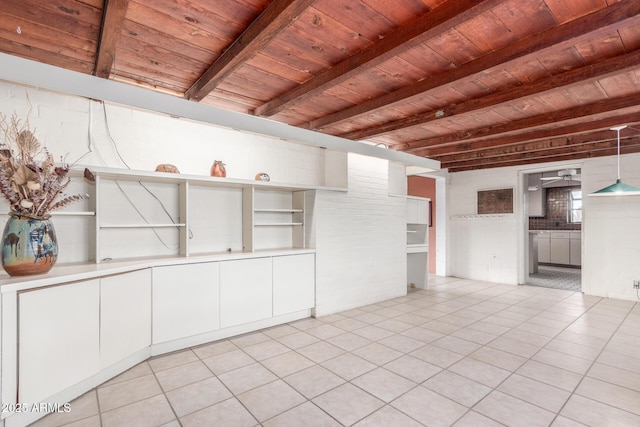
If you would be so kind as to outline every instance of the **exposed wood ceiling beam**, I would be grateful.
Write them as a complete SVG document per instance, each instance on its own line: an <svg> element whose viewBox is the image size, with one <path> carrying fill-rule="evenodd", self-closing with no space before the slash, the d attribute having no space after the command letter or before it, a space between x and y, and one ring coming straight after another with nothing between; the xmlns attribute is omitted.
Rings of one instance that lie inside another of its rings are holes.
<svg viewBox="0 0 640 427"><path fill-rule="evenodd" d="M475 162L492 159L496 159L522 155L526 153L537 153L542 155L551 153L556 154L569 154L583 151L590 148L594 149L600 146L613 148L617 142L615 133L609 130L601 131L563 137L559 137L543 140L531 142L525 142L504 147L491 148L467 153L438 156L437 160L447 164L456 163Z"/></svg>
<svg viewBox="0 0 640 427"><path fill-rule="evenodd" d="M466 164L461 163L459 164L452 163L446 164L442 164L442 168L448 168L450 172L458 172L466 170L489 168L502 167L545 162L566 161L606 156L612 156L617 154L617 144L614 143L612 148L610 144L597 144L590 148L586 146L584 150L575 151L569 154L558 154L551 152L541 152L544 154L532 153L524 153L518 156L509 156L502 159L494 159ZM634 137L628 140L626 144L621 150L621 154L628 154L640 152L640 138Z"/></svg>
<svg viewBox="0 0 640 427"><path fill-rule="evenodd" d="M365 129L339 135L345 138L357 140L379 135L405 128L447 118L453 116L472 112L522 98L537 95L550 90L555 90L564 86L569 86L579 83L588 83L627 71L637 69L640 62L640 49L623 56L617 57L555 75L526 85L517 86L494 92L486 96L471 99L465 102L454 104L440 109L425 112Z"/></svg>
<svg viewBox="0 0 640 427"><path fill-rule="evenodd" d="M129 0L105 0L103 10L101 29L94 70L94 75L104 78L109 78L115 59L117 43L124 23L125 17L129 2Z"/></svg>
<svg viewBox="0 0 640 427"><path fill-rule="evenodd" d="M256 108L254 114L260 116L269 117L285 109L294 103L306 101L327 87L337 85L368 69L372 68L386 61L396 55L401 51L411 48L495 7L506 0L457 0L447 2L387 35L383 39L366 49L353 55L292 90Z"/></svg>
<svg viewBox="0 0 640 427"><path fill-rule="evenodd" d="M520 144L526 141L538 141L551 138L564 138L581 133L608 129L614 126L625 124L640 122L640 112L635 112L590 121L582 123L566 125L552 128L538 129L524 133L506 135L495 138L470 141L464 141L459 143L436 146L426 147L421 150L420 154L426 157L433 158L449 155L460 156L466 153L470 153L494 148L507 149L508 146Z"/></svg>
<svg viewBox="0 0 640 427"><path fill-rule="evenodd" d="M405 151L422 156L425 149L438 145L453 144L517 131L578 118L582 118L626 108L640 104L640 94L634 94L629 96L602 100L549 113L537 115L490 127L483 127L413 142L403 145L409 147Z"/></svg>
<svg viewBox="0 0 640 427"><path fill-rule="evenodd" d="M296 20L298 16L317 1L315 0L273 0L267 7L224 52L196 81L185 93L185 98L191 100L201 100L220 84L224 79L256 54L279 33Z"/></svg>
<svg viewBox="0 0 640 427"><path fill-rule="evenodd" d="M539 34L534 35L495 51L469 62L458 68L436 75L412 85L404 87L377 98L312 121L307 125L311 129L318 130L368 113L379 108L388 107L399 102L410 102L410 98L423 94L438 87L452 83L480 72L489 70L517 59L521 59L538 55L551 48L556 49L571 46L587 38L608 33L614 28L618 29L634 19L640 12L640 2L632 0L623 0L613 5L602 9Z"/></svg>

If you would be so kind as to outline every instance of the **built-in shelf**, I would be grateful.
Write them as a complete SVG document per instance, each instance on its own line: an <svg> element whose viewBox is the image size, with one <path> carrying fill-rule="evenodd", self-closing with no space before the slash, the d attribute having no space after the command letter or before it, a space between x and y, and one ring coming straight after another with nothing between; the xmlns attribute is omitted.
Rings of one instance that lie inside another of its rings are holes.
<svg viewBox="0 0 640 427"><path fill-rule="evenodd" d="M214 252L253 252L262 250L307 248L305 227L307 199L312 200L316 190L331 191L347 191L343 188L305 185L143 171L123 170L104 168L90 168L95 178L91 199L95 201L95 213L86 212L96 218L88 227L95 229L95 238L91 239L94 262L101 263L108 259L127 260L139 257L194 256Z"/></svg>
<svg viewBox="0 0 640 427"><path fill-rule="evenodd" d="M301 213L304 211L301 209L254 209L254 212L261 213Z"/></svg>
<svg viewBox="0 0 640 427"><path fill-rule="evenodd" d="M103 229L124 228L163 228L182 227L186 227L186 224L182 223L172 223L170 224L112 224L102 225L99 227Z"/></svg>
<svg viewBox="0 0 640 427"><path fill-rule="evenodd" d="M406 249L407 259L407 283L409 287L414 287L422 289L426 289L428 285L428 257L429 247L428 243L429 227L429 199L419 197L407 196L407 245Z"/></svg>
<svg viewBox="0 0 640 427"><path fill-rule="evenodd" d="M96 216L95 212L91 211L90 212L60 211L54 211L50 213L53 216Z"/></svg>
<svg viewBox="0 0 640 427"><path fill-rule="evenodd" d="M255 224L256 227L267 226L301 226L304 224L300 222L301 223L261 223Z"/></svg>

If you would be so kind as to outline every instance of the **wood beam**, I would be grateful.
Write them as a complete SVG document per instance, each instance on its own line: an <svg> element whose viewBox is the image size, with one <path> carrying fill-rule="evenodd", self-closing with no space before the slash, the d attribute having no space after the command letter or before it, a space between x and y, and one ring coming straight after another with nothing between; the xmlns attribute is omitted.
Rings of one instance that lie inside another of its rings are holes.
<svg viewBox="0 0 640 427"><path fill-rule="evenodd" d="M219 85L225 78L248 60L254 56L279 33L296 20L298 16L315 3L316 0L273 0L267 7L203 74L197 80L185 93L185 99L200 101Z"/></svg>
<svg viewBox="0 0 640 427"><path fill-rule="evenodd" d="M605 146L567 154L556 154L552 152L539 155L535 153L524 154L518 157L505 158L500 161L486 162L479 162L471 164L442 164L442 168L448 168L450 172L459 172L467 170L472 170L501 167L514 166L537 163L563 161L574 161L580 159L617 155L617 144L613 144L615 147ZM634 137L634 141L629 141L625 146L621 148L621 154L630 154L640 152L640 138Z"/></svg>
<svg viewBox="0 0 640 427"><path fill-rule="evenodd" d="M493 148L502 147L552 138L564 138L587 132L603 130L622 124L636 123L640 122L640 112L623 114L610 117L550 128L539 129L527 132L502 136L496 138L471 141L464 141L457 143L435 146L426 147L420 150L420 155L431 158L439 157L447 155L460 155Z"/></svg>
<svg viewBox="0 0 640 427"><path fill-rule="evenodd" d="M593 145L594 150L598 144L615 145L616 141L615 133L609 130L582 134L559 137L536 141L530 141L504 146L489 148L476 151L457 154L449 154L440 156L430 157L436 160L446 163L471 162L478 162L490 159L496 159L508 156L515 156L530 152L533 153L548 152L552 151L559 154L569 154L584 150L586 145Z"/></svg>
<svg viewBox="0 0 640 427"><path fill-rule="evenodd" d="M508 150L504 150L496 149L474 152L472 157L467 156L444 156L437 159L450 165L465 166L470 166L493 163L495 164L509 160L515 160L525 158L545 158L550 156L578 154L601 149L617 147L617 140L612 131L588 135L560 138L532 143L521 144L508 147ZM625 145L628 143L627 139L622 140ZM442 160L446 157L446 161Z"/></svg>
<svg viewBox="0 0 640 427"><path fill-rule="evenodd" d="M572 119L583 118L635 106L640 103L640 93L622 97L602 100L587 104L525 118L497 125L472 129L400 145L404 147L403 151L422 156L429 148L440 145L455 144L465 141L469 141L546 125L555 124ZM395 150L399 146L394 146Z"/></svg>
<svg viewBox="0 0 640 427"><path fill-rule="evenodd" d="M306 101L328 87L337 85L351 78L355 75L380 64L395 56L400 52L418 45L474 17L487 11L504 2L506 0L459 0L451 2L447 2L392 32L378 42L364 50L353 55L292 90L256 108L254 114L258 116L269 117L287 108L292 104Z"/></svg>
<svg viewBox="0 0 640 427"><path fill-rule="evenodd" d="M125 17L129 2L129 0L105 0L104 2L101 29L93 74L99 77L105 78L109 78L115 59L117 43L124 23Z"/></svg>
<svg viewBox="0 0 640 427"><path fill-rule="evenodd" d="M467 101L435 110L425 112L408 117L340 135L342 137L354 140L358 140L381 135L405 128L424 124L462 114L469 113L526 97L538 95L544 92L574 85L588 83L636 69L640 63L640 49L631 53L572 70L543 79L529 84L512 87L497 91L485 96L471 99Z"/></svg>
<svg viewBox="0 0 640 427"><path fill-rule="evenodd" d="M534 35L487 54L459 67L423 80L413 85L407 86L371 100L312 121L306 126L311 129L318 130L368 113L379 108L388 107L399 102L409 102L410 98L421 95L429 91L444 85L450 84L480 72L489 70L517 59L531 58L544 52L551 48L560 49L571 46L590 37L606 34L614 28L619 29L620 25L625 25L634 19L640 12L640 2L633 0L623 0L615 4L604 8L539 34Z"/></svg>

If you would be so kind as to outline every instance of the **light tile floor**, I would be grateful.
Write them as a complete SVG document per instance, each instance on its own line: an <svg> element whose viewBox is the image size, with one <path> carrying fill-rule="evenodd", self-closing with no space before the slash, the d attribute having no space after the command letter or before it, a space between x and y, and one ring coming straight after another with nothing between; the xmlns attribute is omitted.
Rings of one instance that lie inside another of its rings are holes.
<svg viewBox="0 0 640 427"><path fill-rule="evenodd" d="M608 299L563 290L526 286L517 287L452 278L433 278L429 290L411 291L407 296L316 319L312 318L150 359L73 401L70 414L53 414L37 422L37 426L113 427L120 426L269 426L501 426L640 426L640 303Z"/></svg>
<svg viewBox="0 0 640 427"><path fill-rule="evenodd" d="M538 265L538 273L530 274L526 285L539 286L581 292L581 269L547 265Z"/></svg>

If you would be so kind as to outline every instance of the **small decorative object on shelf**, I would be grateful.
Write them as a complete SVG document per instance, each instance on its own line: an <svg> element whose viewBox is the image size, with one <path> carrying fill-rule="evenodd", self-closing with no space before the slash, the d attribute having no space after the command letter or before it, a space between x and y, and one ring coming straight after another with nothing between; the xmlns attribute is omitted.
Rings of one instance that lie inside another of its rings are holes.
<svg viewBox="0 0 640 427"><path fill-rule="evenodd" d="M18 276L47 273L57 261L58 247L53 224L49 220L51 211L68 205L73 202L85 199L89 195L67 195L62 192L70 182L68 165L56 166L54 158L40 143L29 128L28 121L23 122L14 115L10 120L0 113L0 126L5 140L0 151L0 192L9 204L11 212L2 236L1 263L9 275Z"/></svg>
<svg viewBox="0 0 640 427"><path fill-rule="evenodd" d="M225 164L221 161L215 160L211 168L210 175L214 177L226 177L226 173Z"/></svg>
<svg viewBox="0 0 640 427"><path fill-rule="evenodd" d="M255 177L255 180L258 181L268 182L270 181L270 177L267 173L261 172L262 173L258 173Z"/></svg>
<svg viewBox="0 0 640 427"><path fill-rule="evenodd" d="M158 172L175 173L179 174L180 173L178 169L175 165L169 164L160 164L156 167L155 171Z"/></svg>

